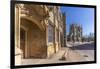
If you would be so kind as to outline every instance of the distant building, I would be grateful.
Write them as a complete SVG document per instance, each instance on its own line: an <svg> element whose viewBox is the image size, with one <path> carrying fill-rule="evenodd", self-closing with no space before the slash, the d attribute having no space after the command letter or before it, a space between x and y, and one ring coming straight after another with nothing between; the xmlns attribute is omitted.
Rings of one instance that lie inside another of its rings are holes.
<svg viewBox="0 0 100 69"><path fill-rule="evenodd" d="M77 24L71 24L70 26L69 39L70 41L77 42L81 42L82 40L82 26L81 26Z"/></svg>
<svg viewBox="0 0 100 69"><path fill-rule="evenodd" d="M63 26L65 27L63 27L64 39L64 46L66 47L67 38L66 35L66 24L67 26L66 21L66 15L67 14L63 13L63 20L62 20L64 25Z"/></svg>
<svg viewBox="0 0 100 69"><path fill-rule="evenodd" d="M52 6L42 5L26 4L16 4L15 7L15 64L19 64L21 63L21 59L30 58L47 58L51 56L55 53L57 53L60 49L61 47L65 45L65 27L66 29L65 24L65 15L61 13L60 8L59 6ZM64 17L64 22L63 20Z"/></svg>

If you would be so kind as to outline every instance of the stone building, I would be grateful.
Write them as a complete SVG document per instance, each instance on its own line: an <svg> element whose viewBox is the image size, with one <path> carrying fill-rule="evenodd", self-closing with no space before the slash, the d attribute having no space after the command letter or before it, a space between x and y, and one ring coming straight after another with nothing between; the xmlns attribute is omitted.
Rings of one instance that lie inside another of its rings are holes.
<svg viewBox="0 0 100 69"><path fill-rule="evenodd" d="M63 46L64 44L64 31L63 31L64 29L63 16L60 10L60 7L58 6L50 6L44 5L28 4L16 4L15 7L15 64L21 64L21 59L30 58L48 58L59 51L62 45Z"/></svg>
<svg viewBox="0 0 100 69"><path fill-rule="evenodd" d="M71 24L70 27L69 37L70 41L77 42L81 42L82 40L82 26L81 26L77 24Z"/></svg>

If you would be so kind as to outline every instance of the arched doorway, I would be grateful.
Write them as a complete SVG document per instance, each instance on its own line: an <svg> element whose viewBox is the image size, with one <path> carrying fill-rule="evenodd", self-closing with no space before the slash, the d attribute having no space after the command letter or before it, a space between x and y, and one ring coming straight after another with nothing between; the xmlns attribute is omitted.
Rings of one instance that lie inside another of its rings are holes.
<svg viewBox="0 0 100 69"><path fill-rule="evenodd" d="M33 22L27 19L22 18L21 21L20 27L21 25L20 32L20 46L23 52L23 58L45 58L46 56L47 51L46 42L46 37L45 39L46 35L46 32L41 30L36 24L36 23Z"/></svg>

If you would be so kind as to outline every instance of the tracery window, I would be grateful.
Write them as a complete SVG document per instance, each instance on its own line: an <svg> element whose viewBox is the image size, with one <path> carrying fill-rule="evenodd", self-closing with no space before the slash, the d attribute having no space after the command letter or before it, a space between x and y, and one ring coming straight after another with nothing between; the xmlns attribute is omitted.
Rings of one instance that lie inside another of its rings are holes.
<svg viewBox="0 0 100 69"><path fill-rule="evenodd" d="M49 24L48 27L48 42L53 42L53 26Z"/></svg>

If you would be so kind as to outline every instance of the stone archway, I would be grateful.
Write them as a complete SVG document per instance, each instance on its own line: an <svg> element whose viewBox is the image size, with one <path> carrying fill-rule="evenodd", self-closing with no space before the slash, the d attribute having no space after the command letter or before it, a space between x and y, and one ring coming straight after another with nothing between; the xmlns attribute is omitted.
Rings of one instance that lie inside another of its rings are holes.
<svg viewBox="0 0 100 69"><path fill-rule="evenodd" d="M36 23L33 22L29 20L22 18L21 17L21 22L20 26L26 29L26 34L27 32L26 38L27 38L26 42L25 53L23 50L24 53L22 54L25 54L26 58L42 58L46 57L46 50L47 52L46 47L46 37L45 39L46 35L46 32L41 30L36 24Z"/></svg>

